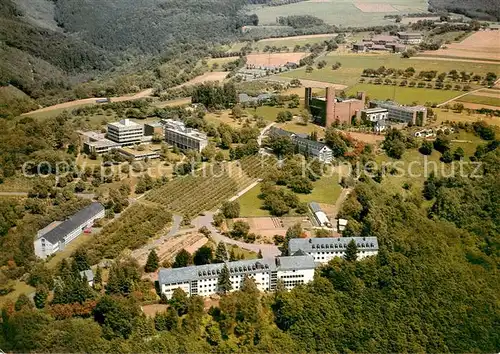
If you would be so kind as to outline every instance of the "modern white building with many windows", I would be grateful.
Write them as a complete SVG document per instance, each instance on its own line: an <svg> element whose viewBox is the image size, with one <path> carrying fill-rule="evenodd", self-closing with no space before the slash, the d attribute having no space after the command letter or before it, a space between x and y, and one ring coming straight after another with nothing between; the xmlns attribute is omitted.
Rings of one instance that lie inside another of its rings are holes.
<svg viewBox="0 0 500 354"><path fill-rule="evenodd" d="M98 219L104 218L105 214L105 209L100 203L94 202L78 212L63 222L56 222L52 223L37 233L37 237L34 243L35 256L43 259L60 250L64 249L64 247L76 238L81 235L84 230L92 226L94 222Z"/></svg>
<svg viewBox="0 0 500 354"><path fill-rule="evenodd" d="M378 242L376 237L340 237L338 238L309 238L305 239L301 238L290 239L288 248L291 255L298 254L307 254L312 256L315 262L322 263L327 263L335 257L344 257L347 246L354 239L358 249L358 259L362 259L366 257L376 255L378 252Z"/></svg>
<svg viewBox="0 0 500 354"><path fill-rule="evenodd" d="M201 152L208 144L208 140L207 135L195 129L187 128L183 122L170 119L166 119L161 121L164 127L165 137L165 141L169 144L177 147L182 150L194 150Z"/></svg>
<svg viewBox="0 0 500 354"><path fill-rule="evenodd" d="M225 263L229 270L232 290L240 290L245 276L253 277L259 291L271 291L275 289L277 281L281 279L287 289L292 289L294 286L307 283L313 280L316 266L313 257L306 255L296 255L298 256L277 257L273 260L258 259L256 260L246 260L230 262ZM181 268L176 268L160 269L158 277L161 293L170 299L175 289L180 288L189 295L209 296L218 293L218 282L220 274L224 266L224 263L201 265Z"/></svg>
<svg viewBox="0 0 500 354"><path fill-rule="evenodd" d="M117 122L109 123L107 127L107 137L108 139L118 143L122 146L128 146L141 143L142 139L144 135L144 126L140 124L134 122L129 119L124 119Z"/></svg>

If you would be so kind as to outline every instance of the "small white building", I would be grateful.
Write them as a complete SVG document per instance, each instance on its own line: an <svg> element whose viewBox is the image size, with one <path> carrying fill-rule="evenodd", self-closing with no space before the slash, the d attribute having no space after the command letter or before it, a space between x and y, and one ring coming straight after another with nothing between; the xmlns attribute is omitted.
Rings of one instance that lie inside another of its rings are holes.
<svg viewBox="0 0 500 354"><path fill-rule="evenodd" d="M294 286L307 283L313 280L316 265L312 257L308 255L297 255L299 256L277 257L273 260L258 259L256 260L246 260L230 262L225 263L229 269L232 292L241 288L245 275L253 278L257 286L260 291L271 291L275 289L277 280L282 280L287 289L292 289ZM171 298L175 289L180 288L188 295L210 296L218 293L218 282L224 263L211 264L178 268L163 268L159 270L158 277L161 293L165 295L167 299Z"/></svg>
<svg viewBox="0 0 500 354"><path fill-rule="evenodd" d="M397 35L402 44L408 44L414 44L413 45L422 43L421 42L423 37L421 33L417 32L398 32Z"/></svg>
<svg viewBox="0 0 500 354"><path fill-rule="evenodd" d="M64 249L64 247L80 235L86 229L91 227L96 220L104 218L105 214L105 209L100 203L94 202L78 212L63 222L55 222L46 227L38 232L36 240L34 242L34 250L36 256L43 259L60 250Z"/></svg>
<svg viewBox="0 0 500 354"><path fill-rule="evenodd" d="M83 279L84 276L90 286L93 287L94 283L94 274L92 270L91 269L87 269L87 270L82 271L81 270L80 275Z"/></svg>
<svg viewBox="0 0 500 354"><path fill-rule="evenodd" d="M107 126L107 138L124 146L128 146L141 143L141 140L144 135L144 126L140 124L136 123L129 119L123 119L118 122L110 123Z"/></svg>
<svg viewBox="0 0 500 354"><path fill-rule="evenodd" d="M373 129L375 133L381 133L387 130L390 126L390 124L385 120L379 120L381 121L377 121L374 126Z"/></svg>
<svg viewBox="0 0 500 354"><path fill-rule="evenodd" d="M358 249L358 259L362 259L366 257L376 255L378 252L378 242L376 237L340 237L338 238L310 238L306 239L298 238L294 238L289 241L288 251L290 255L299 254L308 254L313 256L315 262L323 263L327 263L335 257L344 257L347 246L354 239Z"/></svg>
<svg viewBox="0 0 500 354"><path fill-rule="evenodd" d="M330 221L326 214L324 213L318 203L314 202L310 202L309 206L318 224L318 226L323 227L331 228L332 226Z"/></svg>
<svg viewBox="0 0 500 354"><path fill-rule="evenodd" d="M383 120L387 120L388 118L388 110L384 108L380 108L376 107L378 108L373 108L365 109L361 110L361 118L367 121L373 122L377 122Z"/></svg>

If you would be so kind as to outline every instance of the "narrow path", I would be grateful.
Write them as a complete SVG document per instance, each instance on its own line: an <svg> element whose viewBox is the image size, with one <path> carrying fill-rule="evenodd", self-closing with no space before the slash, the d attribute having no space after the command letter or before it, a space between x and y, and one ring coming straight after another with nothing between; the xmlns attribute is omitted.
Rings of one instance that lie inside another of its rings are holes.
<svg viewBox="0 0 500 354"><path fill-rule="evenodd" d="M263 258L273 258L277 256L281 255L281 253L277 246L270 244L253 244L247 243L240 241L234 240L223 235L212 225L214 212L208 212L204 215L196 218L191 223L198 228L205 226L211 231L211 237L217 242L223 242L227 244L230 244L258 253L260 249L261 253L262 251Z"/></svg>
<svg viewBox="0 0 500 354"><path fill-rule="evenodd" d="M237 199L250 190L260 183L262 180L263 179L258 179L258 180L254 182L244 189L229 199L229 201L233 201Z"/></svg>
<svg viewBox="0 0 500 354"><path fill-rule="evenodd" d="M484 88L479 88L481 89L472 90L474 91L469 91L465 93L448 100L442 103L437 105L436 107L440 107L445 105L458 99L467 95L472 94L476 92L480 91Z"/></svg>
<svg viewBox="0 0 500 354"><path fill-rule="evenodd" d="M346 189L342 189L341 193L337 199L335 203L335 207L333 215L334 220L337 216L343 203L344 203L347 198L352 191L354 189L350 188L344 188Z"/></svg>

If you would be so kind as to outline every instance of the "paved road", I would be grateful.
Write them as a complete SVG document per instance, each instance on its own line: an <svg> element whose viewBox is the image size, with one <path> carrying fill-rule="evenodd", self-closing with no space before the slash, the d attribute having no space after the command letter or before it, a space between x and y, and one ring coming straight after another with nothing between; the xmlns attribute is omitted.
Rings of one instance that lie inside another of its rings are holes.
<svg viewBox="0 0 500 354"><path fill-rule="evenodd" d="M277 246L268 244L253 244L247 243L240 241L234 240L223 235L212 225L213 218L214 212L208 212L204 215L196 218L191 223L198 228L202 228L200 227L205 226L211 231L211 237L217 242L223 242L227 244L231 244L254 252L258 252L261 251L264 258L273 258L277 256L281 255L281 253Z"/></svg>
<svg viewBox="0 0 500 354"><path fill-rule="evenodd" d="M258 179L258 180L254 182L244 189L229 199L229 201L233 201L237 199L250 190L257 185L262 181L262 179Z"/></svg>
<svg viewBox="0 0 500 354"><path fill-rule="evenodd" d="M182 222L183 217L179 215L173 215L173 222L172 226L170 230L167 234L166 236L168 237L175 236L179 231L181 222Z"/></svg>
<svg viewBox="0 0 500 354"><path fill-rule="evenodd" d="M276 124L275 122L268 124L267 126L262 129L257 139L258 145L260 146L262 145L262 141L265 135L270 128Z"/></svg>

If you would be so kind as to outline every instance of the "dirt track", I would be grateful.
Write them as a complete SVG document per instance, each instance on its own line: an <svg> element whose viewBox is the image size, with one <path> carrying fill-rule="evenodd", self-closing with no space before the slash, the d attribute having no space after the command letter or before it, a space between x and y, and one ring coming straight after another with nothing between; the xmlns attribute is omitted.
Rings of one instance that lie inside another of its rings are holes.
<svg viewBox="0 0 500 354"><path fill-rule="evenodd" d="M266 66L282 66L290 62L294 62L298 63L301 58L305 57L308 53L298 52L291 53L279 53L257 54L251 54L247 55L247 65Z"/></svg>
<svg viewBox="0 0 500 354"><path fill-rule="evenodd" d="M202 75L198 76L194 78L189 81L175 87L173 88L180 88L182 87L195 85L201 83L212 81L222 81L228 76L229 72L209 72Z"/></svg>
<svg viewBox="0 0 500 354"><path fill-rule="evenodd" d="M291 36L287 37L269 38L263 39L258 41L257 43L266 42L270 42L284 40L292 40L309 39L314 38L333 37L337 35L335 34L312 34L314 35L309 35Z"/></svg>
<svg viewBox="0 0 500 354"><path fill-rule="evenodd" d="M46 107L33 111L22 114L23 115L28 115L36 113L46 112L59 109L68 109L77 106L85 104L96 104L96 99L100 98L89 98L71 101ZM134 100L151 96L152 92L152 89L147 89L136 94L117 97L112 97L110 102L119 102L123 101Z"/></svg>
<svg viewBox="0 0 500 354"><path fill-rule="evenodd" d="M488 60L468 59L449 57L448 58L442 57L418 56L414 56L416 57L411 57L410 60L412 59L423 60L444 61L449 61L464 62L475 63L496 64L500 65L500 62L499 62ZM433 53L437 53L437 51L426 51L428 52L423 52L430 55Z"/></svg>

